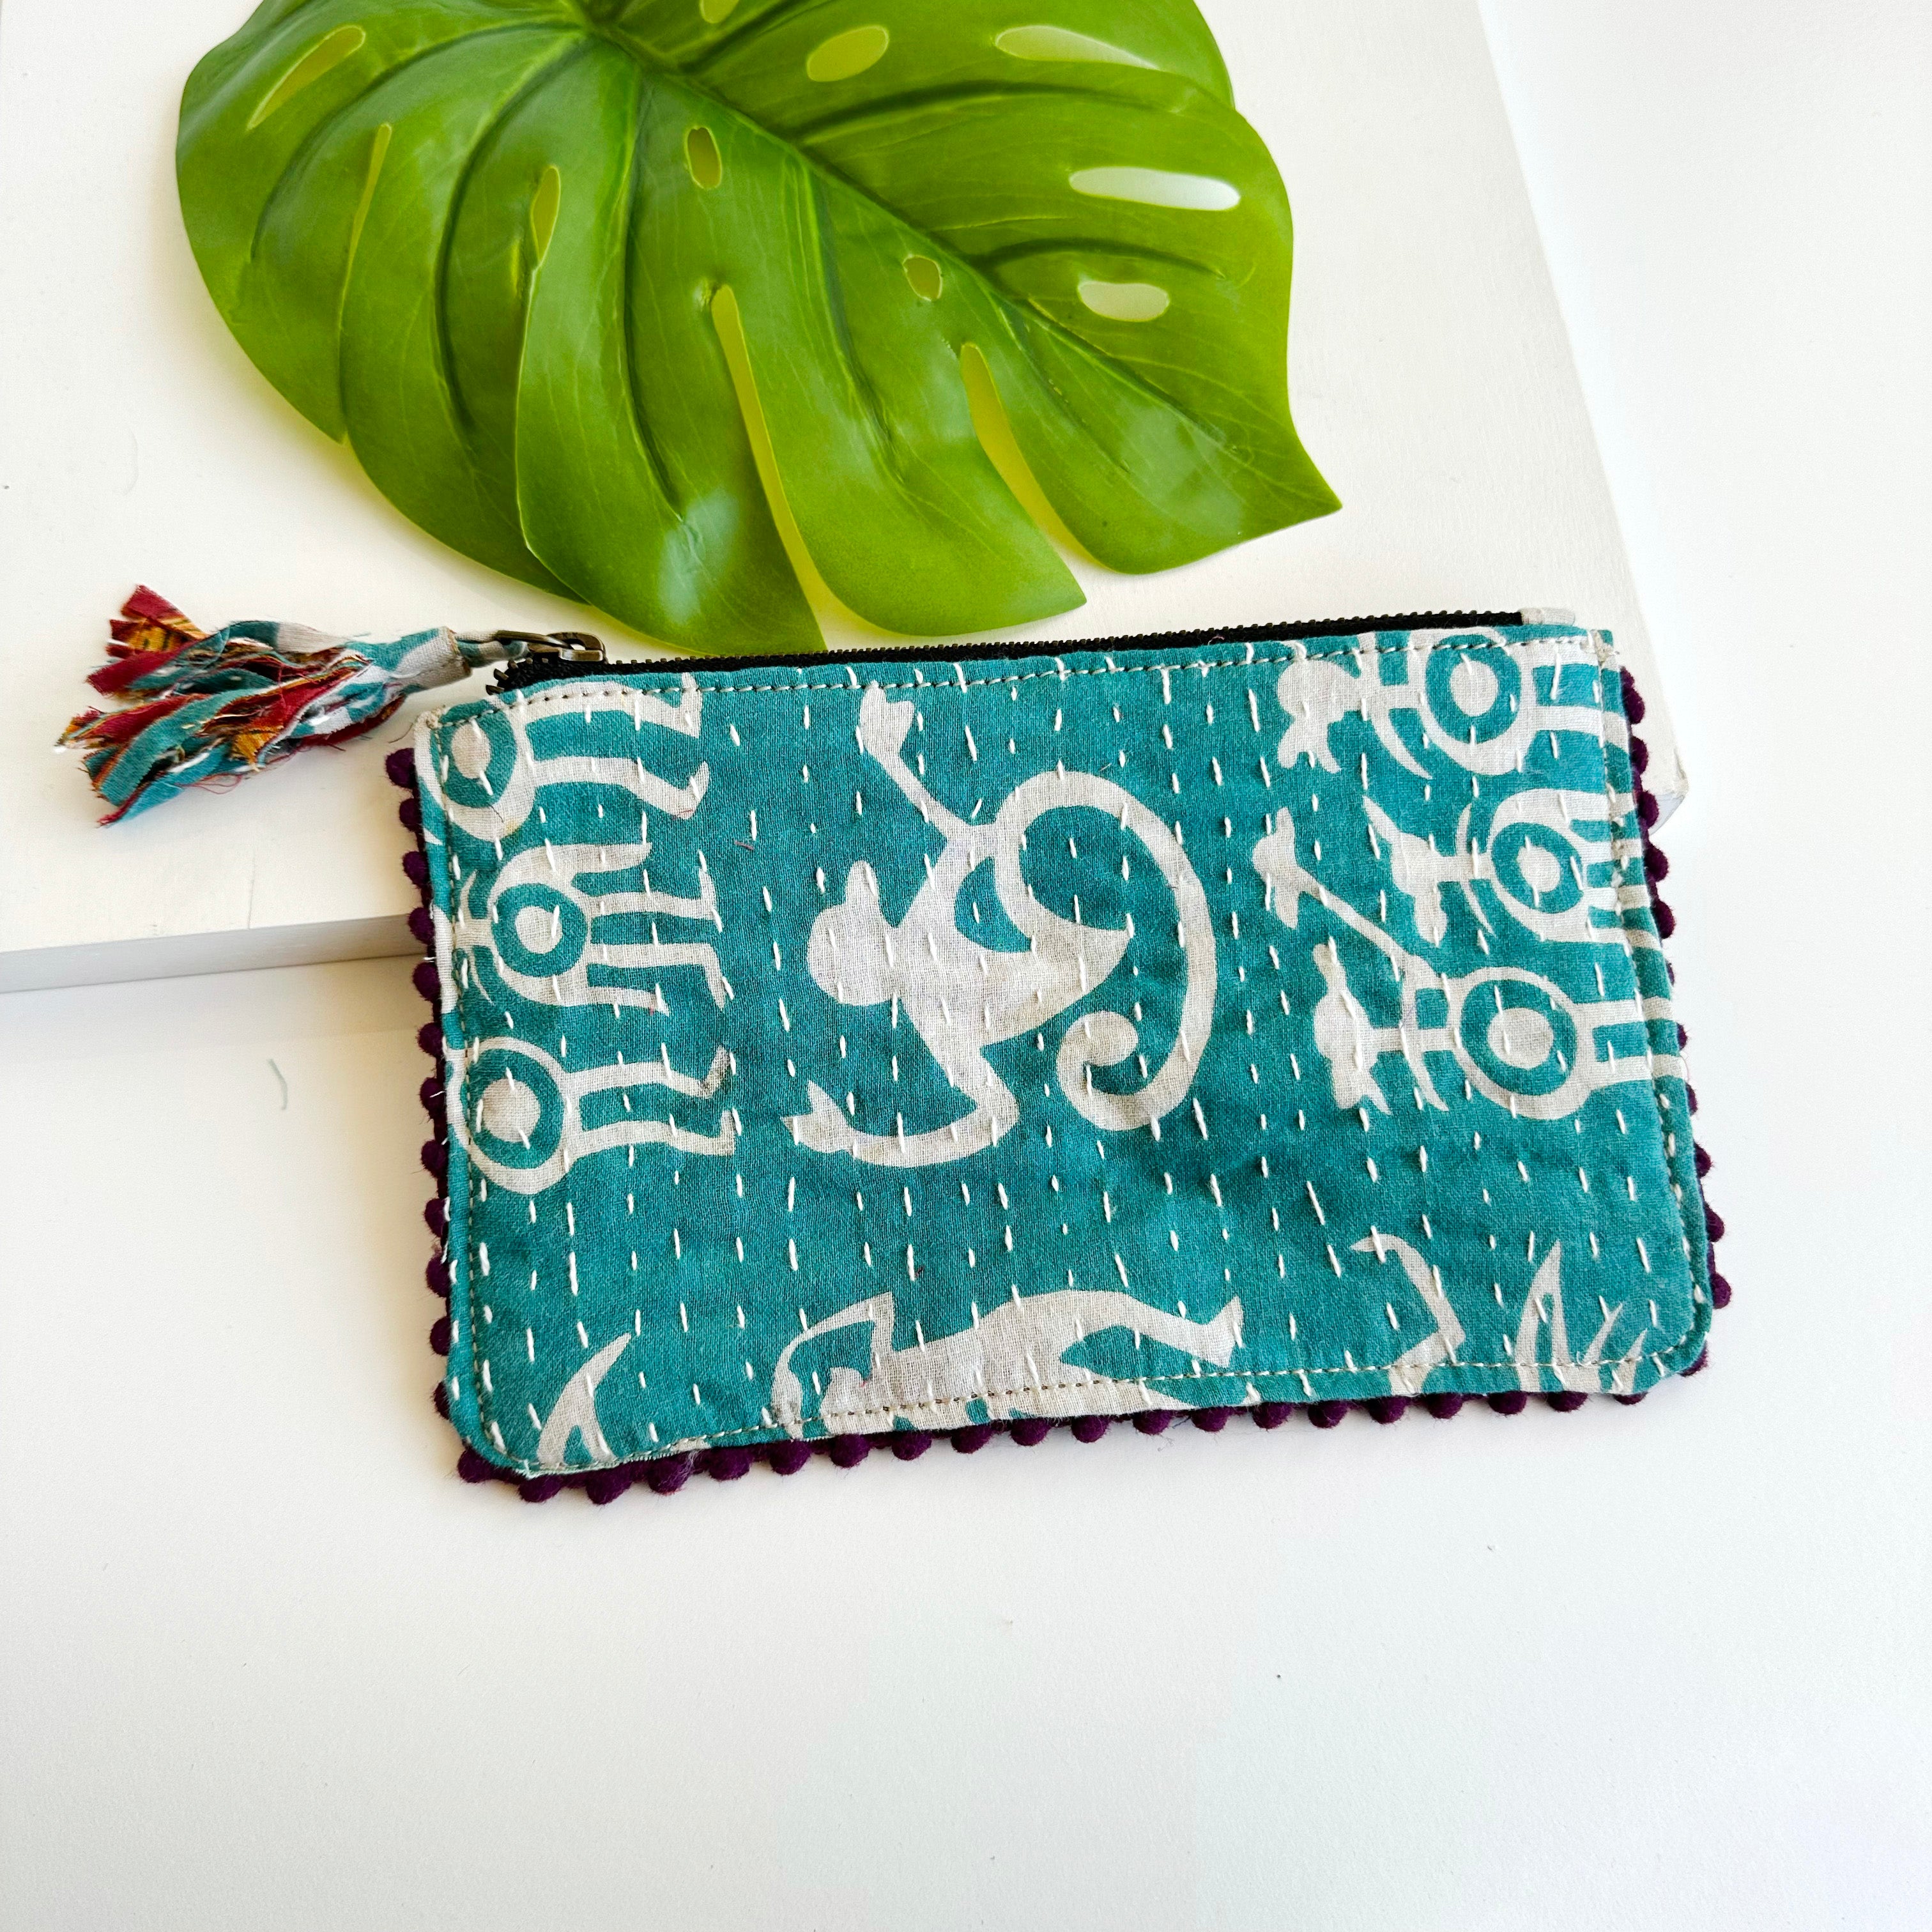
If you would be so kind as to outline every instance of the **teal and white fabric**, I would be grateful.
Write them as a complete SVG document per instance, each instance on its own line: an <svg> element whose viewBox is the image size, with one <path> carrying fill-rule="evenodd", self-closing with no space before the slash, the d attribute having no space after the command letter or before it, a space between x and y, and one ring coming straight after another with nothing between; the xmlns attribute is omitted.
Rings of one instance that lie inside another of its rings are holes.
<svg viewBox="0 0 1932 1932"><path fill-rule="evenodd" d="M1606 634L1538 626L945 662L888 658L742 670L652 668L542 684L426 718L416 737L448 1064L452 1414L484 1456L523 1472L583 1468L710 1444L1038 1417L1464 1390L1641 1391L1699 1356L1711 1310L1706 1238L1667 975L1648 908L1616 659Z"/></svg>

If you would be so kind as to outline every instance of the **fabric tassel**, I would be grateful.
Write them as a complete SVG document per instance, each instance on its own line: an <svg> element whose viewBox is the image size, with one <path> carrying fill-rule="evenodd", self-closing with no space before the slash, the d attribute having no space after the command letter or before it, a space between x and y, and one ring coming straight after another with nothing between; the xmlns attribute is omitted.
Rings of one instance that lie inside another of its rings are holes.
<svg viewBox="0 0 1932 1932"><path fill-rule="evenodd" d="M208 634L151 589L140 586L110 624L110 662L88 676L95 691L125 704L119 711L86 710L70 722L58 742L80 747L93 788L110 808L103 824L134 816L194 785L240 779L307 746L338 744L372 730L393 714L410 693L459 681L482 665L520 658L533 646L577 650L596 640L566 632L551 640L525 633L465 634L439 627L388 640L335 636L295 624L250 620Z"/></svg>

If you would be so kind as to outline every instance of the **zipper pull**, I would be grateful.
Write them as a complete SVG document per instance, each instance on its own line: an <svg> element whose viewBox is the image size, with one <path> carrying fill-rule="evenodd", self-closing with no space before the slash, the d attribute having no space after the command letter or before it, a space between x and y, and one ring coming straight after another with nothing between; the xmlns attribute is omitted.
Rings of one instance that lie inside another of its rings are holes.
<svg viewBox="0 0 1932 1932"><path fill-rule="evenodd" d="M512 662L534 658L554 663L608 663L608 655L602 640L594 634L572 630L542 634L500 628L489 634L489 641L508 645L521 645L524 649L508 653Z"/></svg>

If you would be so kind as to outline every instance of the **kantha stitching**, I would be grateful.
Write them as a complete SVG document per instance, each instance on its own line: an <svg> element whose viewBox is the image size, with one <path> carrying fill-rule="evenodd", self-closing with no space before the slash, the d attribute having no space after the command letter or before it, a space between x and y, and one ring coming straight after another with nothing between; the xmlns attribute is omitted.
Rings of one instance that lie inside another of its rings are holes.
<svg viewBox="0 0 1932 1932"><path fill-rule="evenodd" d="M1068 668L1057 662L1054 668L979 679L956 678L886 684L872 680L887 691L971 690L1034 681L1150 674L1207 674L1212 670L1266 669L1318 658L1349 658L1451 650L1524 650L1532 641L1578 646L1575 662L1592 662L1600 673L1616 668L1615 654L1604 633L1564 632L1543 640L1513 640L1484 637L1479 632L1455 632L1396 644L1355 642L1329 651L1298 651L1288 656ZM464 1158L466 1284L470 1371L479 1423L502 1445L500 1427L490 1412L495 1391L485 1387L478 1366L477 1262L473 1172ZM1227 1382L1239 1384L1283 1377L1363 1376L1386 1373L1390 1363L1357 1366L1258 1368L1132 1378L1142 1386ZM509 694L520 710L574 710L588 692L656 694L631 680L621 683L585 680L556 683L536 693L521 690ZM845 683L696 686L701 694L795 694L802 692L848 692L862 695L866 687L853 676ZM1667 1348L1647 1352L1659 1365L1686 1342L1696 1328L1705 1299L1693 1270L1690 1320ZM776 1424L707 1431L684 1442L713 1443L734 1436L774 1435ZM1088 1382L1036 1382L988 1394L1002 1399L1016 1394L1084 1388ZM1606 736L1598 741L1606 752L1609 727L1625 723L1620 692L1600 706ZM1660 1077L1654 1072L1648 1083L1660 1137L1670 1132ZM1517 1370L1526 1365L1513 1360L1454 1364L1466 1370ZM1606 757L1602 774L1606 815L1616 824L1616 796ZM916 1405L855 1411L858 1416L883 1418L915 1414ZM1686 1199L1679 1190L1677 1216L1688 1252L1690 1226ZM538 1466L503 1448L511 1467L527 1474L538 1472ZM432 740L443 730L449 712L424 721ZM1627 928L1616 928L1634 974L1634 953ZM454 1002L460 1020L465 1020L466 989L458 982ZM452 1135L451 1158L463 1158L458 1136ZM1557 1364L1539 1360L1527 1366L1552 1369ZM686 688L680 681L663 689L680 693ZM460 1106L460 1094L452 1090L449 1104ZM630 1455L618 1461L650 1460Z"/></svg>

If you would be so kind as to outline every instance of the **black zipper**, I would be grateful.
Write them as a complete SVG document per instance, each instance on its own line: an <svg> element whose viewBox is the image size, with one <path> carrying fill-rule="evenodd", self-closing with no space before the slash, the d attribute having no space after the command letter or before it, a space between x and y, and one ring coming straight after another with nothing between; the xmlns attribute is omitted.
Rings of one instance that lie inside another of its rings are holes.
<svg viewBox="0 0 1932 1932"><path fill-rule="evenodd" d="M1060 656L1072 652L1156 648L1199 649L1220 644L1297 640L1319 637L1358 635L1370 631L1485 628L1517 625L1525 621L1522 612L1421 612L1318 621L1231 626L1134 635L932 646L771 656L699 656L610 659L600 639L584 632L561 632L548 635L505 632L495 635L530 645L530 653L497 670L490 688L494 694L584 675L586 667L631 674L704 670L730 671L863 664L872 661L941 663Z"/></svg>

